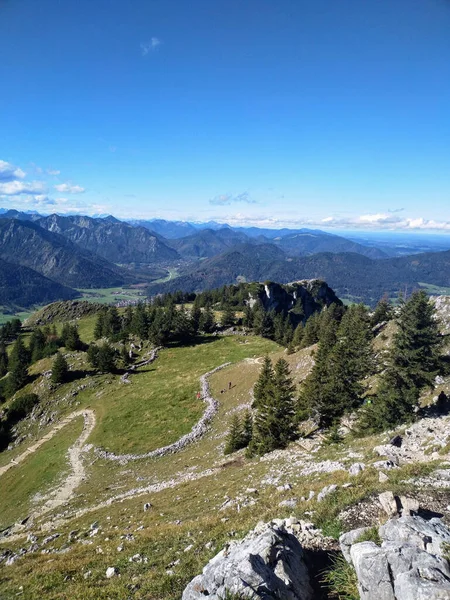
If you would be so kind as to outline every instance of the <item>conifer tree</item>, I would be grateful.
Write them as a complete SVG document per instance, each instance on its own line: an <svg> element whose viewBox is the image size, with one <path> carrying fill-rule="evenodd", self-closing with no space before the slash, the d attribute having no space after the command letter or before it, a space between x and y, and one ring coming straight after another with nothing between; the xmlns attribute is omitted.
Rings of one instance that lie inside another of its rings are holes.
<svg viewBox="0 0 450 600"><path fill-rule="evenodd" d="M53 361L51 378L52 382L57 384L61 384L66 382L68 378L69 367L65 358L60 352L57 352L54 361Z"/></svg>
<svg viewBox="0 0 450 600"><path fill-rule="evenodd" d="M227 435L226 442L224 450L224 454L229 454L234 452L242 448L242 432L242 424L240 418L236 412L232 417L229 430Z"/></svg>
<svg viewBox="0 0 450 600"><path fill-rule="evenodd" d="M72 351L81 350L83 346L79 334L78 329L76 324L72 325L68 324L64 335L65 336L61 335L61 340L66 349Z"/></svg>
<svg viewBox="0 0 450 600"><path fill-rule="evenodd" d="M374 327L379 324L383 322L389 321L392 317L393 311L392 307L387 296L383 296L377 304L375 309L371 317L371 326Z"/></svg>
<svg viewBox="0 0 450 600"><path fill-rule="evenodd" d="M254 422L252 439L249 448L249 454L263 454L278 448L284 448L295 435L295 416L293 395L295 390L289 371L288 363L283 359L279 359L273 370L271 365L272 374L264 387L263 383L267 378L267 368L263 370L258 381L259 387L257 408Z"/></svg>
<svg viewBox="0 0 450 600"><path fill-rule="evenodd" d="M263 365L259 376L257 381L254 386L253 391L253 399L252 408L257 408L263 403L268 389L273 386L274 380L274 375L273 366L270 359L267 354L264 359Z"/></svg>
<svg viewBox="0 0 450 600"><path fill-rule="evenodd" d="M199 326L201 318L202 312L198 301L194 302L190 315L191 323L193 331L196 335L199 331Z"/></svg>
<svg viewBox="0 0 450 600"><path fill-rule="evenodd" d="M398 330L394 337L387 368L381 379L377 395L373 403L366 406L361 418L361 429L371 431L380 431L412 420L418 403L421 389L426 386L433 387L433 382L440 369L440 353L443 339L440 334L434 306L429 300L425 292L421 290L412 294L408 301L403 303L398 321Z"/></svg>
<svg viewBox="0 0 450 600"><path fill-rule="evenodd" d="M210 306L207 306L202 313L199 324L199 329L205 333L213 333L216 327L216 323L215 321L214 314Z"/></svg>
<svg viewBox="0 0 450 600"><path fill-rule="evenodd" d="M319 341L320 333L319 326L320 328L319 313L315 313L309 317L305 325L301 344L301 348L305 348L311 346Z"/></svg>
<svg viewBox="0 0 450 600"><path fill-rule="evenodd" d="M31 362L33 363L39 360L45 356L46 337L44 333L40 328L36 328L30 337L29 344L29 350L31 357Z"/></svg>
<svg viewBox="0 0 450 600"><path fill-rule="evenodd" d="M243 325L247 328L252 328L253 326L253 315L252 310L249 304L246 304L244 308Z"/></svg>
<svg viewBox="0 0 450 600"><path fill-rule="evenodd" d="M94 329L94 338L97 340L107 335L106 330L106 309L102 308L98 313Z"/></svg>
<svg viewBox="0 0 450 600"><path fill-rule="evenodd" d="M310 374L302 384L297 405L297 417L300 422L311 417L319 423L321 419L321 412L322 406L329 402L328 389L329 378L328 365L328 359L329 355L337 341L337 333L338 323L334 320L329 320L326 327L322 327L318 349L315 355L315 362L312 370Z"/></svg>
<svg viewBox="0 0 450 600"><path fill-rule="evenodd" d="M353 305L345 313L340 324L335 318L325 317L325 313L321 324L319 346L315 359L315 364L311 373L302 386L298 404L298 416L300 420L310 417L314 418L321 426L331 426L333 422L344 414L352 411L361 403L364 390L361 380L372 371L373 365L370 324L367 311L363 305Z"/></svg>
<svg viewBox="0 0 450 600"><path fill-rule="evenodd" d="M12 395L26 384L28 377L28 367L30 362L30 358L28 350L24 345L21 337L19 336L16 340L9 358L9 367L10 369L6 385L7 387L8 394Z"/></svg>
<svg viewBox="0 0 450 600"><path fill-rule="evenodd" d="M8 357L5 344L3 340L0 343L0 377L3 377L8 371Z"/></svg>
<svg viewBox="0 0 450 600"><path fill-rule="evenodd" d="M228 328L234 326L236 322L236 316L232 306L228 304L226 304L222 312L221 319L221 324L223 328Z"/></svg>
<svg viewBox="0 0 450 600"><path fill-rule="evenodd" d="M304 327L302 322L300 322L295 329L292 342L295 348L296 347L297 348L301 346L304 333Z"/></svg>
<svg viewBox="0 0 450 600"><path fill-rule="evenodd" d="M252 413L247 409L244 414L242 421L242 447L246 447L250 444L253 434L253 420Z"/></svg>

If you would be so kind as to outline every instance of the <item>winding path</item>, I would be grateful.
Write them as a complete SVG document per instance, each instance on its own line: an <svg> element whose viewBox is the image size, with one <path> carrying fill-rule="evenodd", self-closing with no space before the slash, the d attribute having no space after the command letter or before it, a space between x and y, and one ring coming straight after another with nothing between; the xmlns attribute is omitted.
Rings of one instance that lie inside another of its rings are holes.
<svg viewBox="0 0 450 600"><path fill-rule="evenodd" d="M66 417L52 428L49 432L36 442L29 447L21 454L2 467L0 467L0 477L10 469L18 465L35 452L46 442L53 438L59 431L75 419L83 415L85 420L85 425L82 433L75 444L69 450L71 465L72 463L72 456L70 453L83 437L83 441L76 456L79 460L79 451L87 438L95 426L95 416L94 411L88 409L77 411L72 413Z"/></svg>
<svg viewBox="0 0 450 600"><path fill-rule="evenodd" d="M43 516L50 511L68 502L76 489L85 477L85 470L81 455L84 445L96 425L95 412L89 408L72 413L55 426L52 430L18 457L0 469L0 476L38 450L45 442L49 440L59 431L77 417L83 416L85 421L83 431L77 440L67 451L72 472L59 487L49 493L46 502L29 516L31 522ZM132 460L161 456L179 451L188 444L203 437L207 431L210 422L217 412L219 406L218 401L211 396L208 377L231 364L227 362L204 374L200 378L203 399L207 406L201 418L194 426L191 431L172 444L141 455L116 455L96 448L95 451L100 457L123 463ZM214 468L197 473L182 473L177 477L141 488L136 488L110 498L96 505L84 508L64 517L57 518L41 525L41 530L52 529L57 525L96 511L113 503L175 487L187 481L194 481L215 474L220 469ZM20 539L24 534L17 531L7 536L6 540ZM152 355L148 362L152 362L157 356L157 349Z"/></svg>

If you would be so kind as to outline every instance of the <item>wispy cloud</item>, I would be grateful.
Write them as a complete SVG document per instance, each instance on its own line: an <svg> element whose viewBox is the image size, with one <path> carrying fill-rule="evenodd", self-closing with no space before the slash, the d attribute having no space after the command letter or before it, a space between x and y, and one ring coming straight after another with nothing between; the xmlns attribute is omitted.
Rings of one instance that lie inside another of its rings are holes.
<svg viewBox="0 0 450 600"><path fill-rule="evenodd" d="M23 170L5 161L0 160L0 182L10 182L19 179L23 179L26 175Z"/></svg>
<svg viewBox="0 0 450 600"><path fill-rule="evenodd" d="M82 193L86 190L83 187L69 183L65 183L63 184L59 184L54 186L54 187L58 192L74 194Z"/></svg>
<svg viewBox="0 0 450 600"><path fill-rule="evenodd" d="M236 195L228 194L222 194L215 197L209 200L210 205L223 206L230 205L235 203L256 204L258 203L250 197L248 192L244 192Z"/></svg>
<svg viewBox="0 0 450 600"><path fill-rule="evenodd" d="M48 169L47 170L47 174L51 175L52 176L56 176L60 174L61 172L60 170Z"/></svg>
<svg viewBox="0 0 450 600"><path fill-rule="evenodd" d="M149 53L154 51L157 47L161 45L161 43L160 39L156 37L152 37L150 41L142 42L140 44L141 53L144 57L148 55Z"/></svg>

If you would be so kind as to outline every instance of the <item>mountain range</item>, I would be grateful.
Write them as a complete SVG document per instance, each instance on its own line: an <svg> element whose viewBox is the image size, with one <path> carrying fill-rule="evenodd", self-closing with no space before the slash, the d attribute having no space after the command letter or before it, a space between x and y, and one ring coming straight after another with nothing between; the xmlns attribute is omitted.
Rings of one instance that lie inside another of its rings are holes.
<svg viewBox="0 0 450 600"><path fill-rule="evenodd" d="M2 267L2 284L10 289L4 292L4 305L18 307L41 302L43 298L76 297L75 289L113 287L136 283L149 283L149 294L179 290L196 291L242 281L275 281L286 282L309 278L323 278L342 296L372 304L386 292L392 296L403 290L425 283L440 286L450 286L448 272L450 251L394 256L396 251L384 244L381 249L373 243L366 245L335 234L313 229L283 230L234 227L213 222L203 224L160 220L124 222L111 216L96 218L79 215L45 215L0 209L0 257L5 263ZM12 277L11 265L33 270L36 275L33 280L36 289L40 280L41 291L33 296L29 289L25 292L21 282L32 281L31 273L23 271L19 278ZM159 283L155 281L168 275L170 268L170 280Z"/></svg>
<svg viewBox="0 0 450 600"><path fill-rule="evenodd" d="M373 305L386 293L392 297L401 292L409 292L423 283L446 287L450 287L450 251L376 260L354 253L320 253L305 257L289 257L280 249L270 244L254 245L244 244L205 261L185 272L179 278L160 284L149 285L149 295L176 291L200 291L228 284L250 281L278 281L284 283L305 279L323 279L333 288L340 297L347 297Z"/></svg>

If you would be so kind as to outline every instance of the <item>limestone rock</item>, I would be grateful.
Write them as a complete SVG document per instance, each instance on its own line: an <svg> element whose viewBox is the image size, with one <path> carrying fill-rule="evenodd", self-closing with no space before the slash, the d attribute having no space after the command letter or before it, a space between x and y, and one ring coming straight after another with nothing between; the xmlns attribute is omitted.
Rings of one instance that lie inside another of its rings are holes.
<svg viewBox="0 0 450 600"><path fill-rule="evenodd" d="M445 551L444 544L450 543L450 529L443 524L439 518L428 521L418 516L404 516L390 520L378 529L383 545L379 546L372 542L357 543L361 530L350 532L341 537L341 546L346 559L353 563L358 579L358 586L361 600L445 600L450 598L450 565L443 555Z"/></svg>
<svg viewBox="0 0 450 600"><path fill-rule="evenodd" d="M115 567L108 567L106 571L106 576L108 579L118 575L118 569Z"/></svg>
<svg viewBox="0 0 450 600"><path fill-rule="evenodd" d="M389 570L389 565L386 556L374 542L367 541L355 544L351 547L350 551L351 559L356 571L361 600L396 600L392 587Z"/></svg>
<svg viewBox="0 0 450 600"><path fill-rule="evenodd" d="M332 485L325 486L319 493L317 497L317 502L321 502L325 497L332 493L337 489L337 485L335 484L330 484Z"/></svg>
<svg viewBox="0 0 450 600"><path fill-rule="evenodd" d="M210 600L218 600L225 597L227 593L240 595L244 598L266 598L269 591L271 597L280 597L286 600L313 600L313 594L306 565L304 561L303 549L296 537L282 526L278 526L273 524L260 524L240 542L232 542L206 565L202 574L194 578L183 592L182 600L200 600L206 597Z"/></svg>
<svg viewBox="0 0 450 600"><path fill-rule="evenodd" d="M365 464L363 463L355 463L351 465L349 469L349 473L351 476L355 476L361 473L365 468Z"/></svg>
<svg viewBox="0 0 450 600"><path fill-rule="evenodd" d="M402 516L407 516L418 513L420 507L419 502L415 499L403 496L400 496L400 502L401 506Z"/></svg>
<svg viewBox="0 0 450 600"><path fill-rule="evenodd" d="M382 507L386 514L390 517L396 516L398 512L397 503L394 495L391 491L387 491L380 494L379 495L378 499Z"/></svg>
<svg viewBox="0 0 450 600"><path fill-rule="evenodd" d="M341 550L347 562L351 562L350 550L351 546L357 542L357 540L370 528L362 527L342 534L339 538L339 542Z"/></svg>

